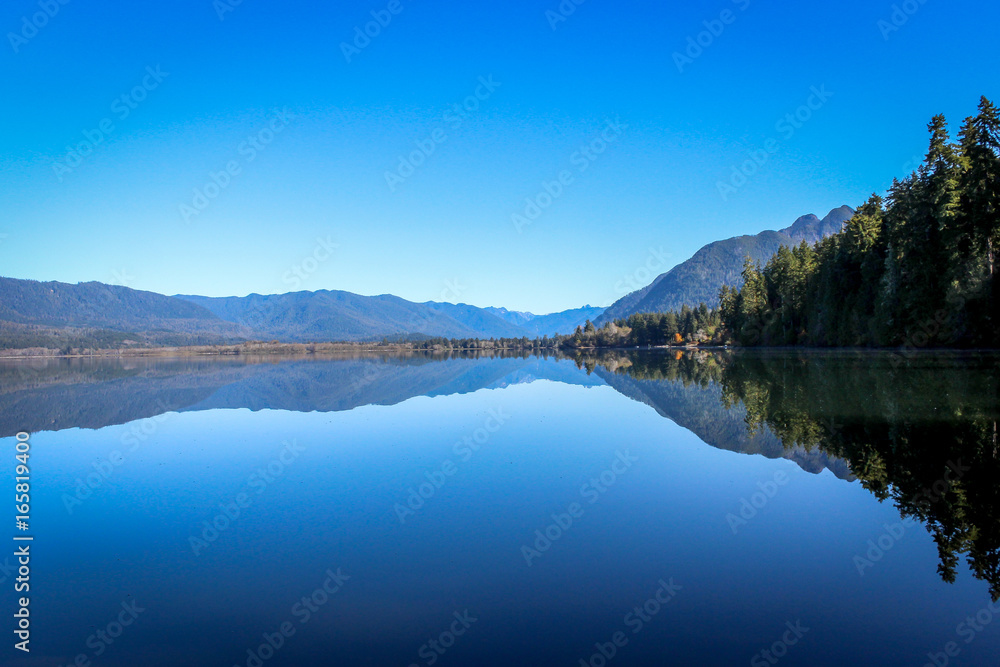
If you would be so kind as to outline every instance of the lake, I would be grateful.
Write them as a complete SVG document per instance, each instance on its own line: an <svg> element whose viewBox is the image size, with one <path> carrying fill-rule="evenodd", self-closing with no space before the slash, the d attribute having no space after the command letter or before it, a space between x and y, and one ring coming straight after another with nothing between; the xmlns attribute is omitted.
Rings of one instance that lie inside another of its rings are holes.
<svg viewBox="0 0 1000 667"><path fill-rule="evenodd" d="M338 359L216 358L0 360L0 428L6 484L14 485L16 433L31 433L31 655L4 648L8 665L245 665L794 665L1000 665L1000 460L997 443L1000 356L956 353L619 351L580 357L376 356ZM8 609L15 605L11 548L0 568Z"/></svg>

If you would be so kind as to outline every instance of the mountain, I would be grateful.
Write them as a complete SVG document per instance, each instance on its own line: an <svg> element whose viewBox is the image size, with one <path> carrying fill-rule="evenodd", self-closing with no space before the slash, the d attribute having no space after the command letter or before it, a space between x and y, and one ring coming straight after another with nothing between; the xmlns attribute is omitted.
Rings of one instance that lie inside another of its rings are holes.
<svg viewBox="0 0 1000 667"><path fill-rule="evenodd" d="M533 313L521 311L511 311L505 308L488 307L483 309L512 324L520 326L536 317Z"/></svg>
<svg viewBox="0 0 1000 667"><path fill-rule="evenodd" d="M781 245L794 245L804 241L814 243L839 230L855 211L845 206L833 210L822 220L813 215L803 216L785 229L719 241L703 247L690 259L658 277L647 287L625 296L607 309L589 306L546 315L438 302L414 303L392 295L367 297L339 290L239 297L169 296L94 282L76 284L0 278L0 348L126 347L130 345L198 345L231 343L246 340L277 340L283 342L369 341L382 339L461 338L530 338L570 333L590 319L597 325L635 313L679 309L681 305L715 304L721 284L739 285L744 256L749 255L756 262L766 262Z"/></svg>
<svg viewBox="0 0 1000 667"><path fill-rule="evenodd" d="M217 298L183 295L176 297L203 307L225 321L250 327L257 337L292 342L375 340L385 337L520 338L572 332L580 324L599 315L604 309L588 307L543 316L500 309L437 302L413 303L391 295L368 297L340 291L318 291L279 295Z"/></svg>
<svg viewBox="0 0 1000 667"><path fill-rule="evenodd" d="M0 278L0 348L97 348L169 345L173 346L221 344L252 340L276 340L285 342L369 341L382 339L469 338L518 338L572 331L580 323L599 314L602 310L589 307L544 316L458 304L429 302L417 304L392 295L368 297L341 291L302 292L269 296L254 294L244 297L169 296L94 282L77 284Z"/></svg>
<svg viewBox="0 0 1000 667"><path fill-rule="evenodd" d="M823 220L812 214L801 217L790 226L778 231L765 231L755 235L740 236L714 242L703 247L689 259L656 278L650 285L627 295L610 306L594 323L599 326L606 322L643 312L661 312L680 309L685 304L694 307L703 302L711 306L718 305L718 291L722 285L738 286L742 284L741 273L745 257L749 255L754 262L766 263L782 245L790 246L799 244L803 241L812 244L840 230L845 222L854 216L854 210L846 205L832 210Z"/></svg>
<svg viewBox="0 0 1000 667"><path fill-rule="evenodd" d="M509 311L504 308L488 308L484 309L511 323L516 324L528 332L529 337L553 336L573 333L577 327L584 325L587 320L593 321L601 315L605 309L588 305L583 307L546 315L536 315L527 312Z"/></svg>
<svg viewBox="0 0 1000 667"><path fill-rule="evenodd" d="M73 284L0 278L0 327L6 335L37 337L41 340L56 339L60 333L124 341L130 339L151 344L207 344L231 342L245 339L249 332L246 328L224 321L199 305L159 294L95 282Z"/></svg>
<svg viewBox="0 0 1000 667"><path fill-rule="evenodd" d="M615 373L599 365L593 372L622 395L651 407L659 414L691 432L708 445L724 450L759 455L772 459L785 458L794 462L807 472L817 474L828 468L839 479L854 480L847 462L829 455L819 448L807 448L791 443L785 444L766 427L753 433L746 427L746 407L741 403L727 408L722 386L716 382L701 384L682 377L674 380L653 380L633 378L627 373Z"/></svg>
<svg viewBox="0 0 1000 667"><path fill-rule="evenodd" d="M461 323L448 314L449 309L414 303L392 295L364 296L342 291L321 290L314 292L301 292L278 295L251 294L245 297L208 297L178 294L177 298L200 306L225 321L248 326L258 339L272 339L284 342L360 341L394 337L416 336L433 337L439 336L460 338L480 336L479 328ZM507 324L497 319L499 325Z"/></svg>
<svg viewBox="0 0 1000 667"><path fill-rule="evenodd" d="M537 316L522 326L530 330L537 336L553 336L559 334L572 334L577 327L584 325L587 320L593 321L602 315L606 308L588 306L547 315Z"/></svg>
<svg viewBox="0 0 1000 667"><path fill-rule="evenodd" d="M832 210L826 217L821 220L814 215L807 215L799 218L791 226L778 231L791 238L794 242L799 243L803 240L810 244L814 244L827 237L839 232L845 223L853 217L855 212L851 207L845 205Z"/></svg>
<svg viewBox="0 0 1000 667"><path fill-rule="evenodd" d="M451 318L474 331L477 338L521 338L528 334L525 329L510 321L495 314L489 310L465 304L457 304L428 302L423 305L428 307Z"/></svg>

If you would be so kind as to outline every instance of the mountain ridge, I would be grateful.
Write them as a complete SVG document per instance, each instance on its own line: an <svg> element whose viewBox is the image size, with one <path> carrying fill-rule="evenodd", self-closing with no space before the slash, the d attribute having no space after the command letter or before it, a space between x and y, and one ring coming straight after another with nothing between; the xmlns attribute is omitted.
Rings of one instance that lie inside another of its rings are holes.
<svg viewBox="0 0 1000 667"><path fill-rule="evenodd" d="M594 323L599 326L607 322L642 312L660 312L680 309L684 305L694 307L703 302L710 306L718 305L718 292L723 283L732 286L742 284L741 273L744 259L748 254L754 262L765 263L782 245L797 245L803 241L813 244L840 230L845 222L854 216L854 210L847 205L833 209L823 220L812 214L799 217L791 226L778 230L766 230L755 235L743 235L712 242L702 247L690 258L658 276L650 284L623 297L610 306Z"/></svg>
<svg viewBox="0 0 1000 667"><path fill-rule="evenodd" d="M253 340L275 340L288 343L359 342L437 338L531 338L569 334L589 320L597 325L638 312L661 312L703 302L715 306L721 284L739 285L744 256L748 255L755 261L765 263L782 244L814 243L839 230L855 211L843 205L821 219L813 214L802 216L787 227L708 243L691 258L657 277L650 285L624 296L607 309L589 306L542 315L502 308L433 302L415 303L391 294L365 296L338 290L303 291L276 295L250 294L244 297L171 296L91 281L77 284L0 277L0 348L123 347L141 345L192 345L225 344Z"/></svg>
<svg viewBox="0 0 1000 667"><path fill-rule="evenodd" d="M579 326L583 326L588 320L593 321L603 313L605 308L588 305L545 315L536 315L530 312L516 311L510 311L505 308L484 308L507 321L516 324L530 333L534 337L552 336L571 333Z"/></svg>

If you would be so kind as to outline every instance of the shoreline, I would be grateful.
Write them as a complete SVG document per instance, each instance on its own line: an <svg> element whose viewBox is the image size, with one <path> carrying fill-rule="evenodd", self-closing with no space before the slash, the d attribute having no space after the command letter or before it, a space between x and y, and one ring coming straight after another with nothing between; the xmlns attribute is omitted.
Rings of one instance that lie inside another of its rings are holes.
<svg viewBox="0 0 1000 667"><path fill-rule="evenodd" d="M359 354L386 354L390 355L411 354L475 353L491 354L514 353L573 355L578 352L586 353L636 351L703 351L745 353L865 353L880 354L891 353L909 357L931 353L970 354L1000 354L999 348L932 348L808 347L783 346L765 347L745 347L726 345L688 345L560 348L512 347L483 348L461 347L415 348L408 344L379 345L344 343L266 343L243 345L170 347L156 348L95 350L87 353L62 354L55 350L35 353L28 351L18 354L8 354L17 350L0 350L0 360L37 359L179 358L214 357L330 357Z"/></svg>

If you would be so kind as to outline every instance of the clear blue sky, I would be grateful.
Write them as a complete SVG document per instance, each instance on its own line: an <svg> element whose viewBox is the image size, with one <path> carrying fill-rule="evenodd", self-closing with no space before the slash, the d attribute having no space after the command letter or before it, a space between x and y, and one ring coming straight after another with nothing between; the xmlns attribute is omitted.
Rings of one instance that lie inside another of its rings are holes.
<svg viewBox="0 0 1000 667"><path fill-rule="evenodd" d="M416 301L442 299L544 312L615 300L626 276L644 278L646 264L663 271L714 239L786 226L800 215L861 203L871 192L884 190L926 146L925 124L934 113L945 113L954 126L974 111L980 94L1000 100L996 38L1000 12L995 3L928 0L890 34L878 25L893 16L893 2L773 3L751 0L680 3L586 1L553 29L546 12L558 9L559 0L400 1L391 15L388 0L324 2L246 0L219 16L223 0L178 0L168 3L72 0L27 29L39 1L11 0L0 11L0 89L3 132L0 143L0 275L44 280L117 282L168 294L238 295L337 288L367 295L391 293ZM573 179L533 223L517 231L511 217L565 169ZM723 200L717 184L773 137L777 149L743 186ZM185 221L180 208L232 162L239 171L205 208ZM722 31L680 72L673 56L728 9ZM436 146L414 173L391 189L384 175L427 139ZM834 94L791 134L775 123L808 101L813 86ZM342 48L374 12L392 21L348 62ZM608 119L626 125L592 162L576 152L604 132ZM111 130L76 167L68 148L95 136L101 125ZM260 151L243 142L276 124L283 108L293 115ZM460 117L451 108L478 91L478 108ZM325 262L308 258L327 255L316 239L329 239L338 246ZM664 264L650 255L650 247L670 254ZM491 92L479 83L481 76L501 84Z"/></svg>

